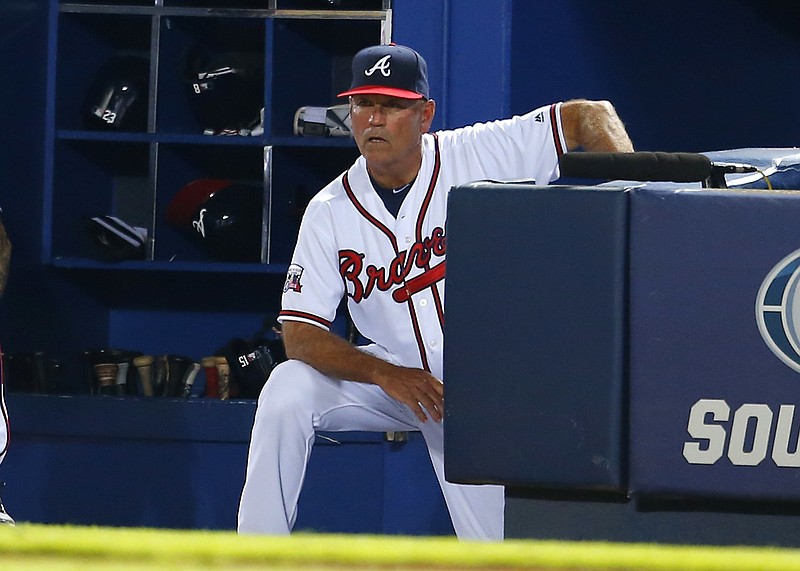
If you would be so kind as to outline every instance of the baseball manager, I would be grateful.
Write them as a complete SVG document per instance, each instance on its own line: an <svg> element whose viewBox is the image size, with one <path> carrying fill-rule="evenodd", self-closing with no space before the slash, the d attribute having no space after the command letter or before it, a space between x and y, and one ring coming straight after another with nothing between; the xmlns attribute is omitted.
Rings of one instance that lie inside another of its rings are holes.
<svg viewBox="0 0 800 571"><path fill-rule="evenodd" d="M443 339L446 242L445 229L447 194L450 187L478 180L527 179L545 185L559 177L558 160L563 153L574 150L628 152L634 148L613 106L607 101L573 100L546 105L521 116L429 134L436 107L429 93L426 61L415 51L400 44L368 47L354 55L352 87L339 95L349 98L353 136L361 155L347 171L326 186L308 203L283 290L281 318L288 361L275 368L259 397L238 516L239 533L289 534L296 518L298 502L316 431L422 431L458 538L501 541L504 530L504 490L498 485L454 485L443 478ZM373 343L357 348L329 330L343 295L356 328Z"/></svg>

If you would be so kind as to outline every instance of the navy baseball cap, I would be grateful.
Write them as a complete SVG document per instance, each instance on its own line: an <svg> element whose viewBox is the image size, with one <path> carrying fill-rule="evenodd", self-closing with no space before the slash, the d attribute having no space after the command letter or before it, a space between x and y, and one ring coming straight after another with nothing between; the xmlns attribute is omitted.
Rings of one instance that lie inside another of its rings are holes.
<svg viewBox="0 0 800 571"><path fill-rule="evenodd" d="M426 62L418 53L409 47L393 44L368 47L361 50L354 56L352 64L353 79L350 88L337 96L342 97L361 94L378 94L407 99L416 99L429 98L429 89Z"/></svg>

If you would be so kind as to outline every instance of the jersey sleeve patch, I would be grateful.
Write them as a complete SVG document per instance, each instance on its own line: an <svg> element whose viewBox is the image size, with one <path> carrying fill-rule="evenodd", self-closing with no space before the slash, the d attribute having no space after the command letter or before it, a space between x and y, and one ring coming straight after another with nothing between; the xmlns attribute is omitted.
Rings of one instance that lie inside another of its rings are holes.
<svg viewBox="0 0 800 571"><path fill-rule="evenodd" d="M303 267L297 264L291 264L288 269L283 291L285 293L291 290L300 293L302 288L301 279L304 271Z"/></svg>

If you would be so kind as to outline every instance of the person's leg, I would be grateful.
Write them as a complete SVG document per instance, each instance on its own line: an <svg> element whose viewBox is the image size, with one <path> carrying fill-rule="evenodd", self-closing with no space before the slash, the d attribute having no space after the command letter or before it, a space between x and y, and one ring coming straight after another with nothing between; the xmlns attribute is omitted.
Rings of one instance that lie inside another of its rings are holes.
<svg viewBox="0 0 800 571"><path fill-rule="evenodd" d="M419 424L426 441L433 466L441 487L456 534L459 539L493 541L501 541L504 537L504 510L505 506L504 487L496 485L466 485L447 482L444 476L443 423L428 422Z"/></svg>
<svg viewBox="0 0 800 571"><path fill-rule="evenodd" d="M5 386L4 382L5 378L4 362L5 360L0 346L0 463L1 465L7 451L9 439L9 423L5 400Z"/></svg>
<svg viewBox="0 0 800 571"><path fill-rule="evenodd" d="M9 422L4 397L4 377L2 348L0 351L0 463L1 465L6 455L9 439ZM0 524L7 524L14 525L14 520L8 515L2 502L2 498L0 498ZM0 482L0 491L5 484Z"/></svg>
<svg viewBox="0 0 800 571"><path fill-rule="evenodd" d="M297 361L288 361L275 368L259 397L249 450L246 478L239 505L238 528L239 533L289 534L297 517L297 504L315 437L315 430L334 431L358 430L369 431L413 430L411 410L388 397L378 386L330 379L304 363Z"/></svg>

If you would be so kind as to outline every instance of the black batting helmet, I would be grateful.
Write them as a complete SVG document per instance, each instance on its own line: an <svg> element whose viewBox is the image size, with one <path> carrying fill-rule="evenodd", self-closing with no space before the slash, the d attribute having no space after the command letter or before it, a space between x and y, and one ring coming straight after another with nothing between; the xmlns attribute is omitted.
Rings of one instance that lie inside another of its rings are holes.
<svg viewBox="0 0 800 571"><path fill-rule="evenodd" d="M237 183L221 179L204 178L193 181L182 188L172 199L166 211L167 223L190 236L210 257L228 261L260 262L262 228L263 189L257 186Z"/></svg>
<svg viewBox="0 0 800 571"><path fill-rule="evenodd" d="M191 108L197 121L204 131L210 131L216 134L229 134L252 128L259 123L261 110L264 106L264 62L263 55L244 52L228 52L212 54L196 48L186 55L186 75L190 85L187 91Z"/></svg>
<svg viewBox="0 0 800 571"><path fill-rule="evenodd" d="M86 96L84 116L87 128L100 130L146 131L149 76L149 60L135 56L115 56L103 65L91 83Z"/></svg>

